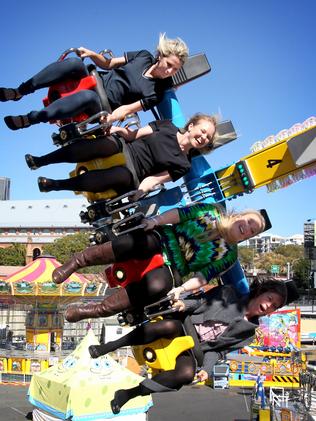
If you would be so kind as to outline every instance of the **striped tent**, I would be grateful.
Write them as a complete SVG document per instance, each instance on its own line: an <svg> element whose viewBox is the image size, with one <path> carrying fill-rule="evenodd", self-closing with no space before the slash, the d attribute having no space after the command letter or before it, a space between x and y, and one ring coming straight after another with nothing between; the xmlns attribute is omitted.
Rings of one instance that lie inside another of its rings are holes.
<svg viewBox="0 0 316 421"><path fill-rule="evenodd" d="M98 279L89 280L83 275L74 272L63 284L57 285L52 281L52 273L55 268L61 265L54 257L48 256L41 256L21 269L0 281L0 296L2 299L12 297L18 302L24 302L31 303L35 301L51 301L55 298L60 302L65 302L72 301L72 297L89 297L98 296L104 284Z"/></svg>

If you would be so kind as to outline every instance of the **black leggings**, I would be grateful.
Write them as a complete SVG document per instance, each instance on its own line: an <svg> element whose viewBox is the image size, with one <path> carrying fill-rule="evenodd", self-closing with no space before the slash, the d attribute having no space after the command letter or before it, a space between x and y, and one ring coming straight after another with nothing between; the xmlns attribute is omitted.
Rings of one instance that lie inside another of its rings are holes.
<svg viewBox="0 0 316 421"><path fill-rule="evenodd" d="M71 144L39 157L33 156L34 162L38 168L44 166L57 163L77 163L91 160L99 158L108 157L121 152L122 148L119 142L111 136L99 138L93 140L79 139Z"/></svg>
<svg viewBox="0 0 316 421"><path fill-rule="evenodd" d="M127 285L125 289L126 289L130 301L133 308L143 309L144 305L153 303L166 296L168 292L172 289L174 285L173 276L169 268L164 265L164 266L154 269L150 271L138 282L133 282Z"/></svg>
<svg viewBox="0 0 316 421"><path fill-rule="evenodd" d="M27 115L31 124L73 117L80 113L85 113L89 115L93 115L102 110L101 102L97 93L91 90L83 90L74 94L58 99L39 111L32 111ZM64 81L68 79L79 79L88 75L88 71L82 60L75 58L70 58L63 61L53 63L44 68L30 79L19 86L20 93L24 95L45 87L49 87L56 83Z"/></svg>
<svg viewBox="0 0 316 421"><path fill-rule="evenodd" d="M112 188L120 195L129 191L133 190L135 186L132 173L130 171L127 167L118 166L103 170L92 170L71 178L58 180L52 180L52 186L50 190L54 190L59 191L59 190L82 191L96 193L105 191Z"/></svg>
<svg viewBox="0 0 316 421"><path fill-rule="evenodd" d="M111 352L121 347L126 346L141 345L150 343L160 338L172 339L176 337L184 335L182 324L180 320L167 319L152 323L150 322L135 328L133 331L115 341L102 345L103 353ZM190 353L186 352L179 355L176 361L175 368L158 374L151 379L156 382L170 389L180 389L183 385L191 383L194 378L196 367L195 359Z"/></svg>
<svg viewBox="0 0 316 421"><path fill-rule="evenodd" d="M162 253L162 246L161 239L157 231L146 231L140 230L116 237L112 242L113 253L115 257L115 262L122 262L127 261L133 259L140 260L144 260L154 256L154 255L158 253Z"/></svg>

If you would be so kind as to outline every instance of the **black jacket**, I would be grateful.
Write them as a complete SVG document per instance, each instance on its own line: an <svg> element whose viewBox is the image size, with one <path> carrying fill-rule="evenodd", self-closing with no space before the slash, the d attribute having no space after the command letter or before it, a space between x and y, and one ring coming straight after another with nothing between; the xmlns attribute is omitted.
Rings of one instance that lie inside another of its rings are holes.
<svg viewBox="0 0 316 421"><path fill-rule="evenodd" d="M192 297L184 299L185 307L185 313L190 315L191 320L193 324L199 324L209 320L222 322L228 324L226 330L213 341L205 342L200 342L200 347L204 354L203 364L201 368L207 372L211 378L213 367L219 357L228 352L242 348L252 342L255 334L255 331L258 326L258 319L256 318L251 321L246 320L244 317L247 305L249 300L247 295L240 297L232 286L226 285L217 287L198 297Z"/></svg>

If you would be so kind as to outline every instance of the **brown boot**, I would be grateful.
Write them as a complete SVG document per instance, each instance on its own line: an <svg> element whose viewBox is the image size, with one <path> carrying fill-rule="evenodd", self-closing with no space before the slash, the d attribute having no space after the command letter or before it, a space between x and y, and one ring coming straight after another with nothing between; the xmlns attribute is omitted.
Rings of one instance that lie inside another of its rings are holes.
<svg viewBox="0 0 316 421"><path fill-rule="evenodd" d="M53 271L52 276L53 281L57 284L64 282L72 273L79 269L87 266L108 264L113 263L115 259L112 248L112 242L108 242L106 243L89 247L82 251L83 252L74 253L73 257L65 263Z"/></svg>
<svg viewBox="0 0 316 421"><path fill-rule="evenodd" d="M116 314L124 310L128 309L132 307L127 293L125 288L119 288L115 293L110 296L106 297L101 303L91 303L84 306L74 306L68 307L65 313L65 319L69 322L77 322L81 320L91 318L108 317Z"/></svg>

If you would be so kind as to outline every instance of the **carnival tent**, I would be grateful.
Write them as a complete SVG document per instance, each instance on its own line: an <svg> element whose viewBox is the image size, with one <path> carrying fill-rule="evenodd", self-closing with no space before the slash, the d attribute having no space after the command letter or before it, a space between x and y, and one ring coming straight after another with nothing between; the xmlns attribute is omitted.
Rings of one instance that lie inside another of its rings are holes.
<svg viewBox="0 0 316 421"><path fill-rule="evenodd" d="M71 297L77 297L84 296L86 297L99 295L103 284L97 280L90 281L80 274L74 273L62 284L58 285L52 281L52 273L55 268L60 266L60 263L54 258L50 256L41 256L16 272L7 277L6 279L0 280L0 295L3 300L6 297L14 297L19 302L33 303L40 301L48 301L51 303L55 300L59 302L64 302L71 301Z"/></svg>
<svg viewBox="0 0 316 421"><path fill-rule="evenodd" d="M88 349L90 345L99 343L92 330L90 328L87 334L75 350L57 365L53 366L42 372L34 374L28 392L29 401L40 411L43 420L50 420L49 416L60 419L76 421L95 420L101 420L114 418L128 420L127 415L134 418L137 414L137 420L143 420L146 412L152 405L151 397L137 397L128 402L121 410L120 414L114 416L111 410L110 403L117 389L133 387L141 382L143 378L131 372L116 362L110 356L103 356L97 359L91 359ZM50 414L45 418L45 413Z"/></svg>

